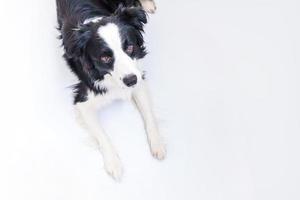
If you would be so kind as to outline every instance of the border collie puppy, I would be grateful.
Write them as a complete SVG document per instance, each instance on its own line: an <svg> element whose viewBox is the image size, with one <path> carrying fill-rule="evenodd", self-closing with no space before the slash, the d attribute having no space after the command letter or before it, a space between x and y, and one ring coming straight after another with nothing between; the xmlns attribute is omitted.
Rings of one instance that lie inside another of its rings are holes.
<svg viewBox="0 0 300 200"><path fill-rule="evenodd" d="M57 12L59 28L65 52L64 57L71 69L78 77L79 83L74 86L74 103L75 107L78 112L78 116L84 126L96 139L103 156L104 165L107 172L114 178L118 180L122 177L122 166L118 155L110 140L99 123L97 117L97 111L113 101L117 99L129 100L133 102L140 112L143 119L151 151L153 156L160 160L164 159L166 152L164 144L159 133L158 126L152 110L144 75L138 68L138 61L143 58L146 54L142 32L144 24L147 22L145 11L154 12L155 6L152 0L112 0L57 0ZM140 5L145 6L143 11ZM118 5L122 2L122 6Z"/></svg>

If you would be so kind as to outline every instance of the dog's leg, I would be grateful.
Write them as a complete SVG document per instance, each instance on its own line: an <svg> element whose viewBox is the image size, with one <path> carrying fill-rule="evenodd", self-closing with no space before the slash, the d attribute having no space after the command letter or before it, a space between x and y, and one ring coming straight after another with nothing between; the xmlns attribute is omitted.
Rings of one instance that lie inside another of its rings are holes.
<svg viewBox="0 0 300 200"><path fill-rule="evenodd" d="M122 175L122 166L118 155L106 134L105 134L103 129L99 124L97 116L97 110L89 104L87 103L77 103L76 106L78 113L78 119L81 120L82 125L95 137L99 145L101 153L102 153L103 157L104 164L106 171L115 179L119 181Z"/></svg>
<svg viewBox="0 0 300 200"><path fill-rule="evenodd" d="M154 0L139 0L142 6L146 12L154 14L153 13L155 12L156 8L156 6Z"/></svg>
<svg viewBox="0 0 300 200"><path fill-rule="evenodd" d="M133 99L136 105L142 116L147 134L148 140L152 154L154 157L160 160L164 159L166 154L166 149L159 132L158 126L155 118L153 112L151 104L148 90L145 82L143 81L133 94Z"/></svg>

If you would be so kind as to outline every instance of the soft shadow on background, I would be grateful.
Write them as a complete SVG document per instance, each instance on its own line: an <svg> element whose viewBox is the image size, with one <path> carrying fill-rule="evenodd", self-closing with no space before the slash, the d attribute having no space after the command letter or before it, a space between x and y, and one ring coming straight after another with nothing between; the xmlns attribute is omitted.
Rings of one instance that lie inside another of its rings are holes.
<svg viewBox="0 0 300 200"><path fill-rule="evenodd" d="M300 145L300 83L299 79L300 73L300 4L298 0L276 1L265 0L243 1L231 0L227 1L177 0L168 1L157 0L158 12L150 17L146 30L146 38L149 54L143 62L148 74L149 83L155 104L155 109L168 146L168 159L161 163L151 157L140 117L132 105L118 101L98 115L117 149L123 162L125 173L121 183L115 183L104 171L101 156L90 136L75 123L72 107L72 96L70 87L77 79L70 73L61 56L60 41L57 40L55 2L35 0L19 1L1 1L0 14L1 18L0 39L1 70L0 77L0 138L0 199L7 200L67 200L97 199L116 200L124 199L137 200L180 200L184 199L227 200L279 200L283 199L300 200Z"/></svg>

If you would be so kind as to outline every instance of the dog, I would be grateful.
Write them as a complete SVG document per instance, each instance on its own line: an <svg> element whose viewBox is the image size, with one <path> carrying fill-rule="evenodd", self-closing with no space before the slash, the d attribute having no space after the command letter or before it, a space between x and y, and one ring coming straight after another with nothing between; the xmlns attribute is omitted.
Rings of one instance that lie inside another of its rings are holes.
<svg viewBox="0 0 300 200"><path fill-rule="evenodd" d="M153 13L156 9L154 0L57 0L57 10L58 28L61 34L62 45L64 49L64 57L71 70L75 73L79 80L78 84L74 85L74 106L77 112L78 117L85 127L96 139L103 157L104 166L107 172L116 180L120 180L123 173L121 161L109 138L99 123L97 117L97 111L117 99L128 100L134 103L142 116L151 152L154 157L160 160L164 159L166 155L166 150L165 145L160 135L158 125L153 112L149 93L147 87L144 73L138 67L139 60L145 57L146 53L146 49L144 45L143 32L144 24L148 23L146 12Z"/></svg>

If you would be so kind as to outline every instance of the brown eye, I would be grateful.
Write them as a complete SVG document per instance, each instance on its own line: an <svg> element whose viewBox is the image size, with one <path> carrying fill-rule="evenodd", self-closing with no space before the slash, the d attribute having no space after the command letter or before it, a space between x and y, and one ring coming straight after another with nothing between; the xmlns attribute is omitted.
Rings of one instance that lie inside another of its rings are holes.
<svg viewBox="0 0 300 200"><path fill-rule="evenodd" d="M126 51L128 54L132 54L134 49L134 46L133 45L129 45L126 49Z"/></svg>
<svg viewBox="0 0 300 200"><path fill-rule="evenodd" d="M108 64L106 63L111 63L112 59L112 57L108 56L101 56L100 58L102 62Z"/></svg>

